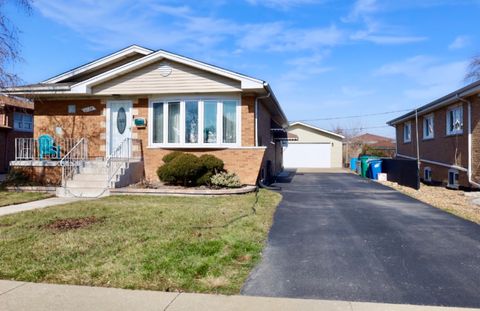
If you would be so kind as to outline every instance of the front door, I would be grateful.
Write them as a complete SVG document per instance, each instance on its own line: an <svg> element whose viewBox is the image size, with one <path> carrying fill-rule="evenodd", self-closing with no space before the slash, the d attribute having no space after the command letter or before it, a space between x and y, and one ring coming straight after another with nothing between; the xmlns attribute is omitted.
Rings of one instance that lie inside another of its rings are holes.
<svg viewBox="0 0 480 311"><path fill-rule="evenodd" d="M131 139L132 135L132 102L128 100L117 100L115 101L108 101L107 106L109 113L109 118L107 126L109 131L107 145L107 155L109 155L127 138ZM127 148L124 152L131 153L131 148Z"/></svg>

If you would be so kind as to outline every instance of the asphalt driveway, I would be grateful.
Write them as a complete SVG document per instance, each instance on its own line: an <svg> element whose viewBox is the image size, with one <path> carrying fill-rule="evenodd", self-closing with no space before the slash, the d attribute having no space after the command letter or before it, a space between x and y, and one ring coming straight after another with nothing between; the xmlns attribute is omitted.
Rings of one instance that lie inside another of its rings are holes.
<svg viewBox="0 0 480 311"><path fill-rule="evenodd" d="M427 205L391 189L348 173L319 173L315 174L298 174L288 183L281 183L283 199L274 217L274 221L262 262L252 273L243 288L242 295L309 298L411 304L480 307L480 226Z"/></svg>

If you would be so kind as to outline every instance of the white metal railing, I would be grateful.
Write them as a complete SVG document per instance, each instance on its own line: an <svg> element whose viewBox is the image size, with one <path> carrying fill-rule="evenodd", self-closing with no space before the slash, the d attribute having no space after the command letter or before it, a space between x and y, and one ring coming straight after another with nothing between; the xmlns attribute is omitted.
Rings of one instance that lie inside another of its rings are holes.
<svg viewBox="0 0 480 311"><path fill-rule="evenodd" d="M67 153L82 139L79 138L53 139L50 144L47 139L39 142L39 139L29 138L15 138L15 161L50 160L61 160L64 156Z"/></svg>
<svg viewBox="0 0 480 311"><path fill-rule="evenodd" d="M110 154L106 159L105 163L108 171L108 185L110 186L113 178L117 175L119 170L123 168L128 168L130 161L135 160L141 160L141 140L129 138L125 138Z"/></svg>
<svg viewBox="0 0 480 311"><path fill-rule="evenodd" d="M82 166L84 166L86 161L88 160L88 142L86 138L81 138L62 158L60 161L60 165L62 168L62 186L66 188L67 181L73 178L74 175L79 173Z"/></svg>

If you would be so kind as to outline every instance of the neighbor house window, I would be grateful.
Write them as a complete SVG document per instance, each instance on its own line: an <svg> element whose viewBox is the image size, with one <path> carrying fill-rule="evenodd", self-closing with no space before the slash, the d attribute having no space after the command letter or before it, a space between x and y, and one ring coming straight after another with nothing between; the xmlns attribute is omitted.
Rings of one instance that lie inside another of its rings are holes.
<svg viewBox="0 0 480 311"><path fill-rule="evenodd" d="M72 104L68 105L68 113L71 114L75 114L76 112L76 106L75 104Z"/></svg>
<svg viewBox="0 0 480 311"><path fill-rule="evenodd" d="M238 144L240 135L239 131L240 113L240 109L239 100L226 100L208 99L204 100L196 99L189 99L187 100L163 101L152 101L150 105L150 142L153 146L158 145L172 145L176 146L187 145L201 145L205 146L228 145Z"/></svg>
<svg viewBox="0 0 480 311"><path fill-rule="evenodd" d="M463 110L462 106L458 106L452 108L447 111L447 119L446 123L447 127L447 134L450 135L459 134L463 133Z"/></svg>
<svg viewBox="0 0 480 311"><path fill-rule="evenodd" d="M33 115L25 113L15 112L14 113L14 129L19 131L28 132L33 132Z"/></svg>
<svg viewBox="0 0 480 311"><path fill-rule="evenodd" d="M457 170L451 169L448 172L448 187L454 188L458 188L459 176L459 174Z"/></svg>
<svg viewBox="0 0 480 311"><path fill-rule="evenodd" d="M424 170L424 181L430 182L431 180L431 169L430 167L426 167Z"/></svg>
<svg viewBox="0 0 480 311"><path fill-rule="evenodd" d="M164 104L162 103L153 103L153 109L152 122L153 126L152 141L154 143L163 143L164 124Z"/></svg>
<svg viewBox="0 0 480 311"><path fill-rule="evenodd" d="M423 118L423 138L426 139L430 139L434 138L434 116L432 115L428 115Z"/></svg>
<svg viewBox="0 0 480 311"><path fill-rule="evenodd" d="M404 124L404 143L411 142L411 122L408 122Z"/></svg>

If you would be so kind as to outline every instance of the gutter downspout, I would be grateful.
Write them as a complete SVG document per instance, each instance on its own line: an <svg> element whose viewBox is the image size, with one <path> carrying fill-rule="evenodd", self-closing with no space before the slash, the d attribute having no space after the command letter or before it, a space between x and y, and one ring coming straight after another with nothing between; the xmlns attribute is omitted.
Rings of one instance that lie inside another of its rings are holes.
<svg viewBox="0 0 480 311"><path fill-rule="evenodd" d="M255 98L254 111L255 109L254 115L255 113L254 126L255 143L255 147L258 147L258 104L260 99L265 99L270 97L271 95L270 91L267 95L258 97Z"/></svg>
<svg viewBox="0 0 480 311"><path fill-rule="evenodd" d="M468 161L467 174L469 183L474 186L478 188L480 188L480 184L473 181L472 176L472 133L471 106L471 102L462 98L457 94L456 99L462 102L467 104L468 124Z"/></svg>

